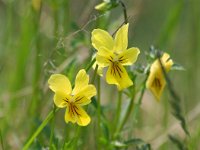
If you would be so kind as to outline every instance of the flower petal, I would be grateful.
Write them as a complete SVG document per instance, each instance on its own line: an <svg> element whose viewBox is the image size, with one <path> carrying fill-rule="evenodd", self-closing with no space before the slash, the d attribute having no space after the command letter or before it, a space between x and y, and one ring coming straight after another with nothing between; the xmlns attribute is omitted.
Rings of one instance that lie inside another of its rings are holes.
<svg viewBox="0 0 200 150"><path fill-rule="evenodd" d="M89 81L89 77L84 69L81 69L78 73L76 77L75 84L75 86L72 92L73 95L75 95L81 91L83 89L88 86Z"/></svg>
<svg viewBox="0 0 200 150"><path fill-rule="evenodd" d="M67 94L63 92L57 91L54 96L54 102L57 107L62 108L66 107L68 103L70 98L68 94L67 96Z"/></svg>
<svg viewBox="0 0 200 150"><path fill-rule="evenodd" d="M96 63L101 67L105 67L109 66L110 62L109 59L103 56L97 54L96 59Z"/></svg>
<svg viewBox="0 0 200 150"><path fill-rule="evenodd" d="M150 90L155 97L157 101L158 100L159 101L162 94L165 86L166 84L166 82L162 73L161 70L157 70L152 72L152 71L151 69L150 74L148 78L146 83L146 87Z"/></svg>
<svg viewBox="0 0 200 150"><path fill-rule="evenodd" d="M166 70L168 72L171 68L173 64L173 62L171 58L170 60L170 55L166 53L164 53L161 59L162 63Z"/></svg>
<svg viewBox="0 0 200 150"><path fill-rule="evenodd" d="M107 67L109 65L113 58L113 53L104 47L101 47L97 53L96 58L97 64L101 67Z"/></svg>
<svg viewBox="0 0 200 150"><path fill-rule="evenodd" d="M128 30L129 24L126 24L124 25L117 31L114 42L114 49L116 52L121 51L127 50L126 49L128 45Z"/></svg>
<svg viewBox="0 0 200 150"><path fill-rule="evenodd" d="M77 117L74 115L73 114L71 110L70 105L69 105L66 110L65 115L65 121L66 123L70 122L75 123L77 121Z"/></svg>
<svg viewBox="0 0 200 150"><path fill-rule="evenodd" d="M131 79L129 77L126 71L126 70L120 63L116 64L113 63L110 67L109 65L106 75L106 80L108 83L109 84L116 84L119 90L121 90L127 88L132 85L133 85L133 83Z"/></svg>
<svg viewBox="0 0 200 150"><path fill-rule="evenodd" d="M90 103L91 102L91 98L95 95L96 95L96 90L95 86L91 85L89 85L80 92L76 95L75 94L75 99L74 103L80 105L86 105Z"/></svg>
<svg viewBox="0 0 200 150"><path fill-rule="evenodd" d="M105 47L110 50L114 49L113 48L114 43L113 39L108 32L105 31L101 29L94 29L92 32L92 36L91 38L93 47L97 50L101 49L99 48L101 47Z"/></svg>
<svg viewBox="0 0 200 150"><path fill-rule="evenodd" d="M68 78L65 76L61 74L55 74L51 75L51 76L48 81L49 87L52 91L57 92L55 91L65 92L66 94L70 94L72 90L71 88L71 84Z"/></svg>
<svg viewBox="0 0 200 150"><path fill-rule="evenodd" d="M137 48L134 47L130 48L127 50L126 50L119 54L118 58L120 59L118 61L123 65L131 65L136 61L138 56L140 52L141 51Z"/></svg>
<svg viewBox="0 0 200 150"><path fill-rule="evenodd" d="M87 126L90 122L91 120L89 116L85 111L84 109L79 106L76 107L78 108L77 111L80 115L78 115L77 120L78 125L83 126Z"/></svg>

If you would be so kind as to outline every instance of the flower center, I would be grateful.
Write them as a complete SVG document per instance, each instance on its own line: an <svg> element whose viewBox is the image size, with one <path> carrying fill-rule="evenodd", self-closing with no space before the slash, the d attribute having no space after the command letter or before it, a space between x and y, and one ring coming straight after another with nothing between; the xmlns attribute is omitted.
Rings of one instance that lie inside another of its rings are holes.
<svg viewBox="0 0 200 150"><path fill-rule="evenodd" d="M118 62L118 54L115 52L114 51L113 62Z"/></svg>

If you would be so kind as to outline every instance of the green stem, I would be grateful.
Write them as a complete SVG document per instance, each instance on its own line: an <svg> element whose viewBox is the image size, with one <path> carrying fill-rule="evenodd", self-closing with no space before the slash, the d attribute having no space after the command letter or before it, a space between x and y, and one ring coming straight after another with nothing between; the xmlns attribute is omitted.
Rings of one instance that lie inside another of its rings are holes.
<svg viewBox="0 0 200 150"><path fill-rule="evenodd" d="M133 95L129 103L128 107L124 116L121 123L117 129L116 134L114 135L118 135L118 133L122 130L130 115L132 111L134 106L135 92L135 88L133 88Z"/></svg>
<svg viewBox="0 0 200 150"><path fill-rule="evenodd" d="M148 78L149 74L149 70L147 74L147 75L144 81L143 82L142 88L140 94L139 99L138 97L138 101L135 105L135 107L133 117L134 120L137 120L137 117L140 106L141 105L144 94L146 87L146 82Z"/></svg>
<svg viewBox="0 0 200 150"><path fill-rule="evenodd" d="M121 5L123 9L124 16L124 20L126 24L128 23L127 10L125 5L123 1L122 3L122 0L119 1L119 2Z"/></svg>
<svg viewBox="0 0 200 150"><path fill-rule="evenodd" d="M98 65L96 65L93 76L91 81L92 85L95 81L96 75L97 75Z"/></svg>
<svg viewBox="0 0 200 150"><path fill-rule="evenodd" d="M95 63L96 59L93 59L89 65L87 66L85 70L86 70L87 73L93 65Z"/></svg>
<svg viewBox="0 0 200 150"><path fill-rule="evenodd" d="M52 146L53 139L54 135L55 121L55 119L56 107L54 103L53 108L54 106L53 111L53 115L51 123L51 128L50 141L50 145L49 143L50 150L51 150Z"/></svg>
<svg viewBox="0 0 200 150"><path fill-rule="evenodd" d="M101 119L101 85L100 78L98 75L97 86L97 102L98 104L97 108L98 118L98 129L97 127L98 134L97 134L99 139L101 131L100 127ZM101 144L98 144L98 149L101 149Z"/></svg>
<svg viewBox="0 0 200 150"><path fill-rule="evenodd" d="M117 124L119 123L121 112L122 98L122 91L119 91L118 96L118 100L116 113L116 117L114 123L115 128L114 129L114 135L113 133L114 137L114 138L118 135L115 135L116 132L115 131L117 128Z"/></svg>
<svg viewBox="0 0 200 150"><path fill-rule="evenodd" d="M40 133L43 129L53 117L54 113L53 110L52 110L45 119L42 123L30 138L25 145L24 144L23 150L27 150L34 140ZM54 111L56 112L60 109L58 108Z"/></svg>

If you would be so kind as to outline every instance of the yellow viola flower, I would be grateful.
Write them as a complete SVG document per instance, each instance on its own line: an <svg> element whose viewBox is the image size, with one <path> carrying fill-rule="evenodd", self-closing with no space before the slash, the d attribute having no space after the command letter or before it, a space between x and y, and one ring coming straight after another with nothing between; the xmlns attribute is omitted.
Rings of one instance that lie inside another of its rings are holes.
<svg viewBox="0 0 200 150"><path fill-rule="evenodd" d="M105 68L103 67L108 67L108 69L106 75L106 80L108 84L113 84L117 85L118 89L121 90L133 85L132 81L129 77L127 72L124 66L128 66L133 64L137 59L138 56L140 52L138 48L134 47L127 49L128 43L128 28L129 24L125 24L118 30L114 39L112 37L109 33L101 29L94 29L92 32L92 36L91 38L93 47L97 50L96 59L96 61L99 66L100 67Z"/></svg>
<svg viewBox="0 0 200 150"><path fill-rule="evenodd" d="M90 84L89 83L89 77L84 69L83 69L78 72L78 73L75 80L75 86L73 90L72 89L71 84L68 78L65 76L61 74L52 74L48 81L49 87L53 92L55 92L54 98L54 102L57 107L62 108L66 107L65 118L66 123L70 122L75 123L76 123L81 126L85 126L89 124L91 120L87 113L86 114L85 110L81 107L88 104L91 102L91 98L95 95L96 95L96 89L94 85Z"/></svg>
<svg viewBox="0 0 200 150"><path fill-rule="evenodd" d="M159 101L163 91L166 84L165 78L163 74L162 69L160 65L158 58L157 61L156 59L152 65L151 64L150 73L146 83L146 87L152 92L156 99L157 100ZM170 58L170 55L166 53L164 53L161 58L161 61L163 66L166 71L166 72L170 72L169 71L171 68L173 64L173 62Z"/></svg>

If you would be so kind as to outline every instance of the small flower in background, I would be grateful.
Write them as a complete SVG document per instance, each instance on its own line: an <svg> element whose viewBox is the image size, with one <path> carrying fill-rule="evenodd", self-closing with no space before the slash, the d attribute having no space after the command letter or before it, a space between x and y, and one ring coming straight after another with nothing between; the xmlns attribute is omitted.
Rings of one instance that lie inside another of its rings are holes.
<svg viewBox="0 0 200 150"><path fill-rule="evenodd" d="M128 66L133 64L137 59L138 56L140 52L138 48L134 47L127 49L128 43L128 28L129 24L125 24L118 30L114 40L112 37L109 33L101 29L94 29L92 32L92 36L91 38L93 47L97 50L96 59L97 64L101 67L108 67L108 69L106 75L106 80L108 84L113 84L117 85L118 89L121 90L130 86L134 84L132 81L129 77L127 72L124 66Z"/></svg>
<svg viewBox="0 0 200 150"><path fill-rule="evenodd" d="M103 0L103 2L95 6L95 8L96 10L104 12L109 10L118 6L119 3L118 0Z"/></svg>
<svg viewBox="0 0 200 150"><path fill-rule="evenodd" d="M65 118L66 123L70 122L75 123L76 123L81 126L85 126L89 124L91 120L87 113L86 113L82 107L83 106L89 104L91 101L91 97L92 97L97 94L96 93L96 89L93 84L88 84L89 82L89 77L83 69L78 72L78 73L76 77L74 90L72 90L71 84L68 78L65 76L61 74L53 74L48 81L49 85L49 88L54 92L55 92L54 98L54 102L57 107L62 108L66 107Z"/></svg>
<svg viewBox="0 0 200 150"><path fill-rule="evenodd" d="M103 67L98 66L97 73L99 76L103 76ZM92 67L95 71L95 69L97 64L96 61L95 62ZM93 55L92 60L94 60L96 56L97 55Z"/></svg>
<svg viewBox="0 0 200 150"><path fill-rule="evenodd" d="M160 65L158 58L157 61L156 59L152 65L151 64L150 73L146 83L146 87L150 90L158 101L159 101L163 91L166 84L165 78L163 74L162 69ZM165 52L161 58L161 61L163 66L167 73L170 70L173 64L173 62L170 58L170 55L166 53Z"/></svg>

